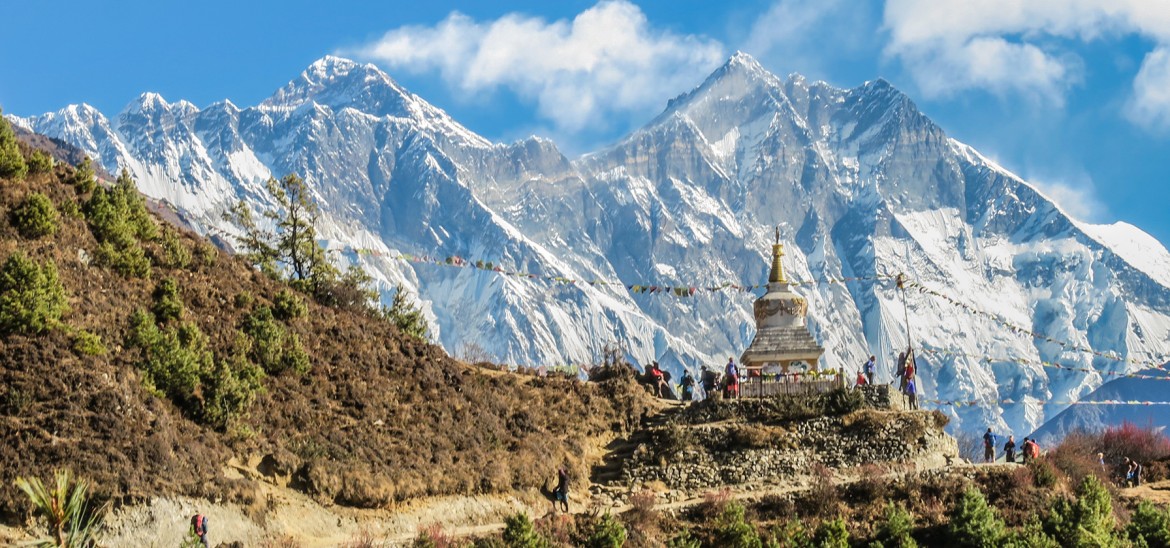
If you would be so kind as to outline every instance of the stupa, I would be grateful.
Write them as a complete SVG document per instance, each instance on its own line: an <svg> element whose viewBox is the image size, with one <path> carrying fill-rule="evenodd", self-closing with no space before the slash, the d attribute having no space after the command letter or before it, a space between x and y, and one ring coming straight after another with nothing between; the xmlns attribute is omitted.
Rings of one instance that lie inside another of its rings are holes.
<svg viewBox="0 0 1170 548"><path fill-rule="evenodd" d="M740 361L750 375L798 374L816 370L819 358L824 351L811 334L806 326L807 303L805 299L792 292L792 287L785 277L782 261L784 255L777 228L767 292L754 302L754 315L757 331L752 343L742 355Z"/></svg>

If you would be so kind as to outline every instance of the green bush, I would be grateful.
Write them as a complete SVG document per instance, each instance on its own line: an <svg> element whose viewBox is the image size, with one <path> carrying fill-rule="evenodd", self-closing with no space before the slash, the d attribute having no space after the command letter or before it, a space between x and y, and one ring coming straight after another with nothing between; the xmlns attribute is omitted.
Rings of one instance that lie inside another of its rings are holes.
<svg viewBox="0 0 1170 548"><path fill-rule="evenodd" d="M67 179L67 183L75 187L75 191L79 194L86 194L94 191L97 187L96 174L90 159L87 156L74 170L71 176Z"/></svg>
<svg viewBox="0 0 1170 548"><path fill-rule="evenodd" d="M152 295L154 301L152 307L152 311L158 323L166 323L171 321L180 319L184 308L182 299L180 295L177 282L172 278L165 278L158 283Z"/></svg>
<svg viewBox="0 0 1170 548"><path fill-rule="evenodd" d="M159 266L176 269L180 269L187 268L191 262L191 253L174 230L163 230L161 240L161 255L156 262Z"/></svg>
<svg viewBox="0 0 1170 548"><path fill-rule="evenodd" d="M754 527L745 521L745 507L737 502L729 502L726 506L721 515L717 517L713 532L715 545L733 548L762 548L762 542Z"/></svg>
<svg viewBox="0 0 1170 548"><path fill-rule="evenodd" d="M8 121L4 119L0 110L0 177L16 181L23 180L27 173L28 169L23 156L20 150L16 136Z"/></svg>
<svg viewBox="0 0 1170 548"><path fill-rule="evenodd" d="M949 538L954 546L962 548L995 548L1004 536L1004 524L977 488L968 486L950 512L947 528Z"/></svg>
<svg viewBox="0 0 1170 548"><path fill-rule="evenodd" d="M875 536L878 543L885 548L914 548L918 546L912 535L914 528L913 519L907 510L900 505L888 503L883 510L883 520L878 526Z"/></svg>
<svg viewBox="0 0 1170 548"><path fill-rule="evenodd" d="M201 242L196 245L194 252L194 259L196 264L208 267L214 265L219 252L211 242Z"/></svg>
<svg viewBox="0 0 1170 548"><path fill-rule="evenodd" d="M17 252L10 256L0 268L0 333L25 333L30 334L41 333L55 326L68 307L64 289L60 282L55 264L50 260L41 265Z"/></svg>
<svg viewBox="0 0 1170 548"><path fill-rule="evenodd" d="M160 395L168 398L190 414L198 416L199 402L195 396L201 377L212 371L214 361L212 353L207 347L207 337L192 323L160 330L151 315L143 311L136 311L131 318L131 327L127 346L141 349L142 357L137 366L143 371L145 384Z"/></svg>
<svg viewBox="0 0 1170 548"><path fill-rule="evenodd" d="M27 164L30 173L39 174L48 173L53 169L55 162L52 156L41 150L34 150L28 160Z"/></svg>
<svg viewBox="0 0 1170 548"><path fill-rule="evenodd" d="M684 529L671 538L666 544L666 548L701 548L702 544L689 530Z"/></svg>
<svg viewBox="0 0 1170 548"><path fill-rule="evenodd" d="M817 548L849 548L850 544L850 536L843 519L839 517L834 519L823 521L817 528L813 536L813 546Z"/></svg>
<svg viewBox="0 0 1170 548"><path fill-rule="evenodd" d="M520 513L505 518L505 528L503 532L503 536L504 544L509 548L544 548L550 545L536 531L532 522L526 514Z"/></svg>
<svg viewBox="0 0 1170 548"><path fill-rule="evenodd" d="M1086 476L1077 489L1075 500L1062 499L1055 504L1049 514L1045 528L1052 538L1063 546L1097 546L1101 547L1118 546L1123 544L1115 534L1116 524L1112 508L1111 495L1095 475L1090 474Z"/></svg>
<svg viewBox="0 0 1170 548"><path fill-rule="evenodd" d="M1132 515L1126 530L1128 538L1136 545L1143 543L1151 548L1162 547L1170 547L1170 509L1160 509L1149 501L1143 500L1138 505Z"/></svg>
<svg viewBox="0 0 1170 548"><path fill-rule="evenodd" d="M286 321L304 316L307 312L307 306L304 300L288 289L283 289L277 293L273 299L273 312L276 318L281 320Z"/></svg>
<svg viewBox="0 0 1170 548"><path fill-rule="evenodd" d="M267 374L276 375L289 369L300 376L306 373L310 370L309 358L296 335L288 331L285 326L275 319L271 309L267 307L259 307L242 319L241 330L251 338L250 359L262 367Z"/></svg>
<svg viewBox="0 0 1170 548"><path fill-rule="evenodd" d="M124 170L112 189L96 188L85 205L84 212L92 233L100 243L94 258L97 264L109 267L125 276L146 278L150 276L150 263L140 243L158 238L158 226L147 210L143 198L137 191L127 172Z"/></svg>
<svg viewBox="0 0 1170 548"><path fill-rule="evenodd" d="M400 283L396 288L390 308L383 308L382 315L392 323L403 333L421 340L426 340L428 336L428 329L426 321L417 304L408 301L403 287Z"/></svg>
<svg viewBox="0 0 1170 548"><path fill-rule="evenodd" d="M627 531L621 522L617 518L606 512L595 525L584 545L589 548L620 548L625 544L627 536Z"/></svg>
<svg viewBox="0 0 1170 548"><path fill-rule="evenodd" d="M47 536L32 542L33 546L66 547L84 547L100 545L104 519L108 509L107 505L98 506L91 503L89 491L90 483L82 479L75 480L69 470L58 470L55 474L55 482L47 486L38 478L17 478L15 485L28 496L33 510L48 532Z"/></svg>
<svg viewBox="0 0 1170 548"><path fill-rule="evenodd" d="M218 360L213 370L203 378L204 388L204 401L201 416L202 422L222 431L226 429L232 422L245 413L262 389L262 381L265 375L261 369L244 358L242 354L238 354L230 361Z"/></svg>
<svg viewBox="0 0 1170 548"><path fill-rule="evenodd" d="M72 344L72 349L78 354L84 356L99 356L107 354L107 350L100 336L84 330L79 330L74 336Z"/></svg>
<svg viewBox="0 0 1170 548"><path fill-rule="evenodd" d="M42 193L34 192L27 197L16 207L11 211L9 216L10 222L24 238L35 239L57 233L59 215L51 200Z"/></svg>

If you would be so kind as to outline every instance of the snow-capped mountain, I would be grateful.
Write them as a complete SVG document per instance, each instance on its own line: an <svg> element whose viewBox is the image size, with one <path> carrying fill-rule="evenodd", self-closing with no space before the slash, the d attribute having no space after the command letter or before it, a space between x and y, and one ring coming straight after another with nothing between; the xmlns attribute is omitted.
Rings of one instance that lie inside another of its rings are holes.
<svg viewBox="0 0 1170 548"><path fill-rule="evenodd" d="M270 206L262 190L265 179L296 171L313 187L325 213L322 232L331 247L483 259L509 270L576 280L700 287L762 283L768 270L772 225L780 226L790 278L801 280L852 279L846 282L799 285L810 302L810 326L826 349L822 367L854 369L871 353L884 357L878 377L891 378L892 356L910 340L925 351L918 359L925 394L941 400L982 400L988 406L942 407L966 426L1030 432L1062 408L1034 403L995 405L1000 400L1076 399L1102 384L1102 376L1041 367L1042 360L1108 372L1142 367L1074 349L1083 348L1145 360L1170 354L1170 254L1156 241L1129 225L1096 226L1078 222L1029 184L946 135L903 94L881 79L847 90L793 76L781 80L744 54L737 54L695 89L672 100L659 117L607 149L569 160L549 141L533 137L513 144L492 144L406 90L374 66L326 56L256 107L240 108L226 101L201 108L146 93L111 120L85 104L14 122L81 147L112 172L129 168L145 193L180 207L202 231L230 231L220 213L241 197L258 209ZM687 298L630 292L620 286L563 283L396 260L385 255L343 252L338 257L365 265L385 290L400 282L421 299L438 341L455 354L484 352L499 360L522 365L592 363L606 344L619 343L640 363L655 359L673 369L721 363L745 349L754 332L750 292L702 290ZM987 313L979 316L911 286L903 299L888 276L902 272L918 284ZM1005 321L1071 344L1060 345L1004 328Z"/></svg>

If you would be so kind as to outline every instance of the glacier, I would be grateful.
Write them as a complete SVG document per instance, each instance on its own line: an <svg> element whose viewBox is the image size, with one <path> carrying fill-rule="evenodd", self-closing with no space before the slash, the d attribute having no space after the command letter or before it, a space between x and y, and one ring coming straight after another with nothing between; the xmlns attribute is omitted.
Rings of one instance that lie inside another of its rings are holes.
<svg viewBox="0 0 1170 548"><path fill-rule="evenodd" d="M241 198L257 211L272 207L263 181L295 171L307 181L323 211L320 235L340 263L360 265L372 274L385 299L398 283L423 306L435 340L453 354L527 366L597 363L606 346L616 345L638 364L656 360L678 376L682 369L721 364L744 350L753 336L752 292L704 289L765 282L774 225L787 244L786 269L810 304L809 328L826 349L821 366L855 371L870 353L879 356L878 380L892 378L893 358L910 340L918 349L922 392L931 400L984 402L980 405L938 404L958 428L1028 434L1065 409L1048 400L1076 400L1101 386L1107 373L1139 370L1163 363L1170 351L1170 255L1160 243L1130 224L1095 225L1076 220L1035 187L949 136L901 92L880 78L851 89L769 73L747 54L737 53L697 87L669 101L663 113L618 142L577 158L568 158L549 140L536 137L505 144L483 139L373 66L333 56L324 57L258 105L241 108L226 100L201 108L146 92L112 119L84 104L29 118L9 117L15 124L78 146L113 174L127 168L145 194L173 205L199 232L227 237L237 232L221 215ZM539 278L397 260L398 255L479 259ZM898 274L982 312L975 314L911 287L902 294L892 280ZM626 291L633 284L698 287L690 297ZM616 285L552 282L550 278L620 282ZM1018 324L1063 344L1004 328ZM1042 367L1040 362L1058 363L1095 372Z"/></svg>

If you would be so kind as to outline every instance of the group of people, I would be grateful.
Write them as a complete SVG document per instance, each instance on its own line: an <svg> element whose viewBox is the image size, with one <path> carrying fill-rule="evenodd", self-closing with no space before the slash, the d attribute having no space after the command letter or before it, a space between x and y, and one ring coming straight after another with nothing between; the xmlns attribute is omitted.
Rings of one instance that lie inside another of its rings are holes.
<svg viewBox="0 0 1170 548"><path fill-rule="evenodd" d="M899 381L899 390L908 409L918 409L918 390L916 376L916 368L912 349L898 355L896 374ZM863 363L858 373L856 381L857 386L871 385L875 383L876 367L876 356L870 355L867 361Z"/></svg>
<svg viewBox="0 0 1170 548"><path fill-rule="evenodd" d="M1021 455L1025 464L1040 456L1040 447L1036 440L1026 437L1018 447ZM984 458L984 462L990 463L995 461L996 455L997 436L993 432L989 427L983 436ZM1009 435L1003 447L1005 462L1013 463L1017 461L1017 446L1013 435Z"/></svg>
<svg viewBox="0 0 1170 548"><path fill-rule="evenodd" d="M683 376L679 385L681 391L676 398L684 401L691 401L697 399L696 387L701 386L707 398L721 390L725 398L739 397L740 369L733 358L729 358L722 374L707 366L703 367L700 379L696 379L688 370L684 370ZM670 373L662 369L658 362L654 361L646 370L646 381L651 387L656 397L660 398L675 399L676 397Z"/></svg>

